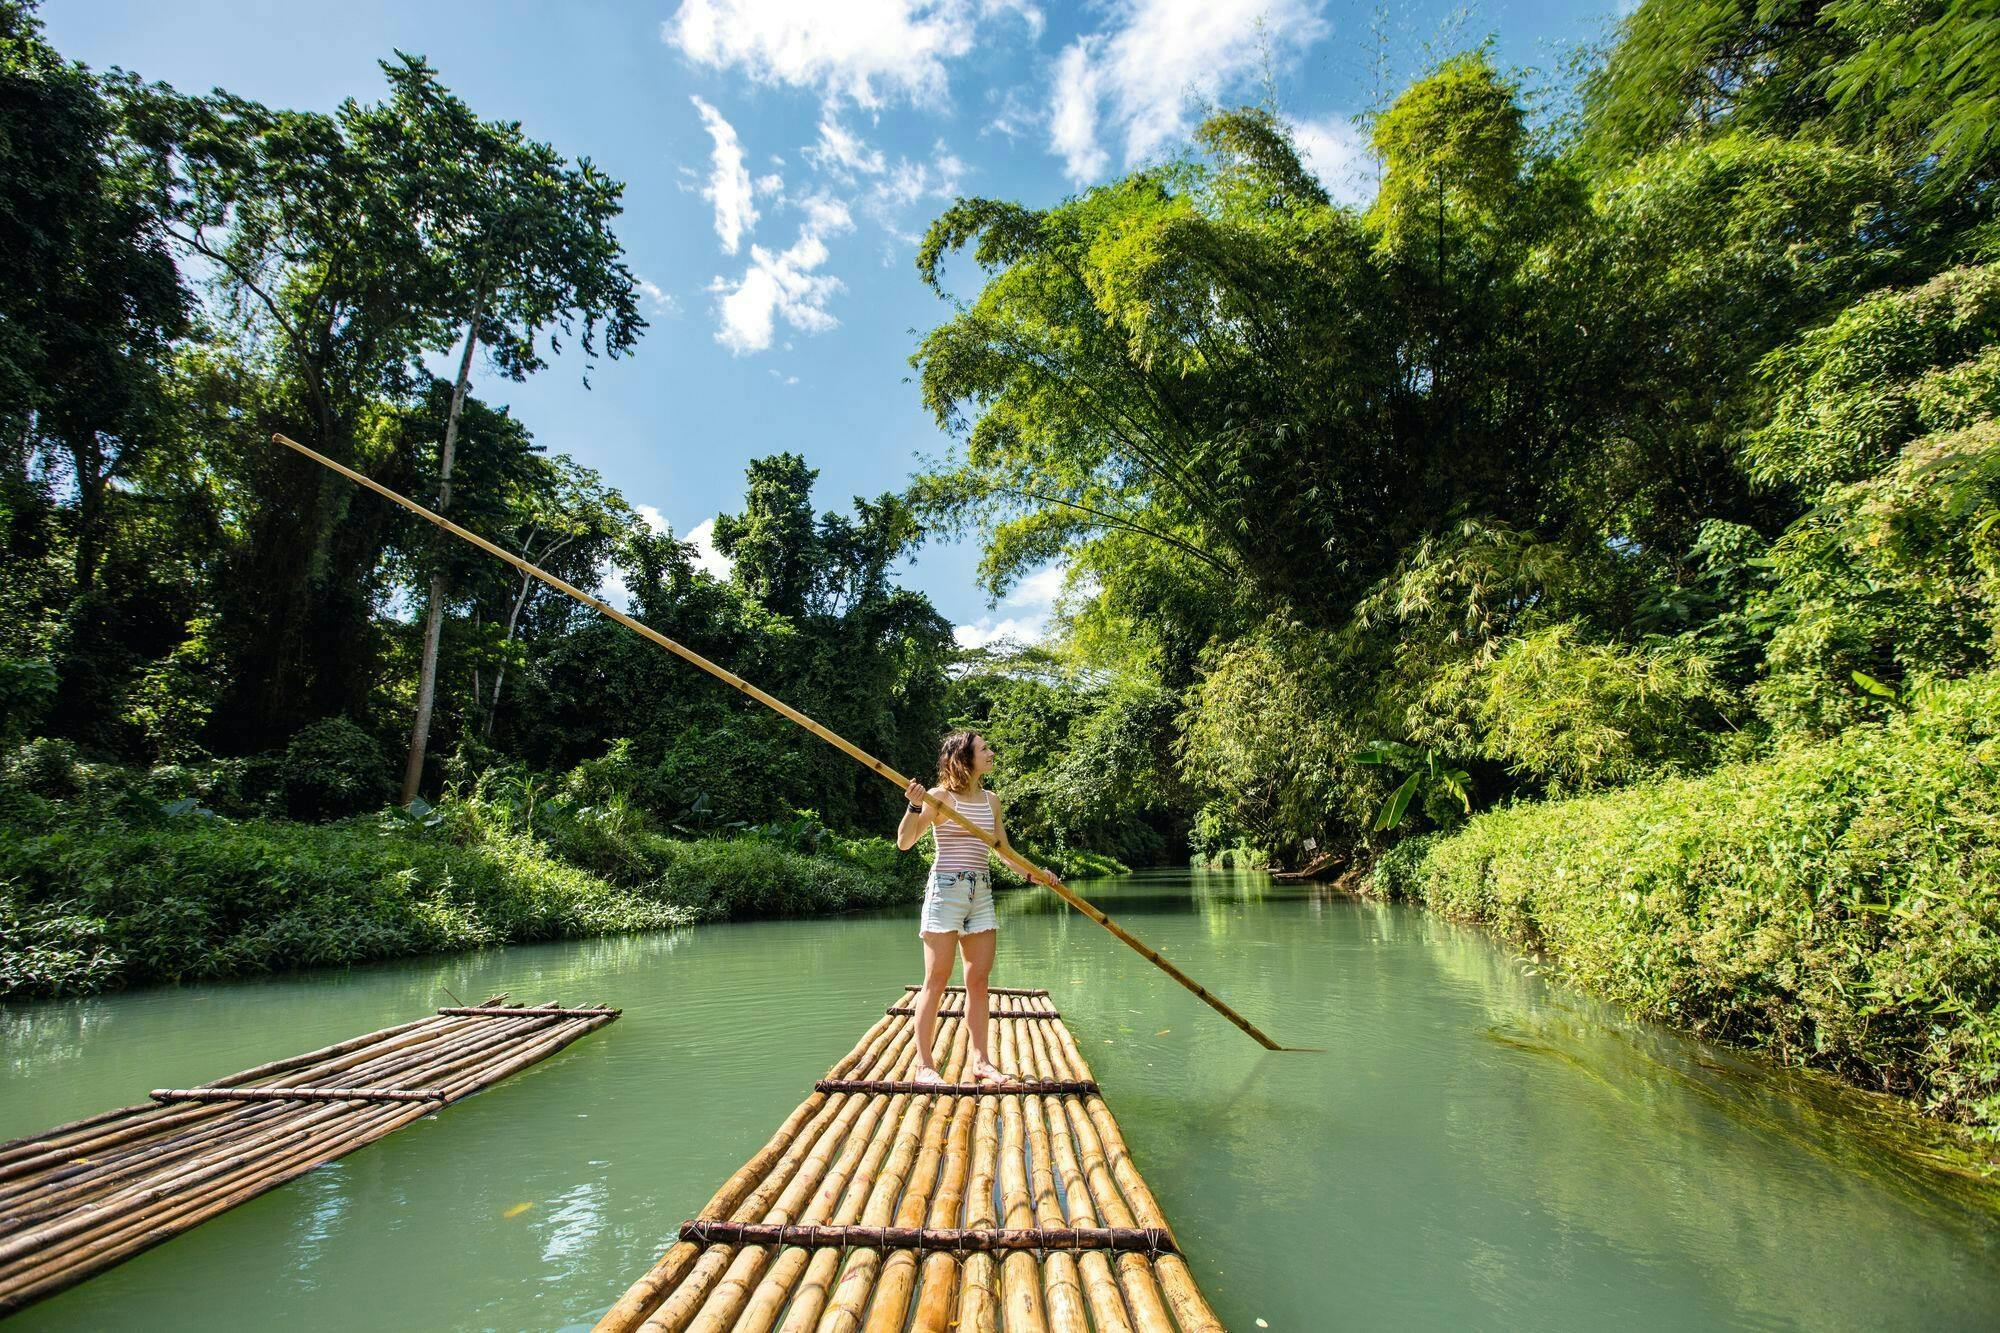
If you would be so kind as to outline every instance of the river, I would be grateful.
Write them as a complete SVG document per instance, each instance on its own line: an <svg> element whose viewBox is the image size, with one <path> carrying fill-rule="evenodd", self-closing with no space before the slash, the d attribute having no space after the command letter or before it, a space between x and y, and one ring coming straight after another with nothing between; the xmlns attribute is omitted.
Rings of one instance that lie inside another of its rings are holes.
<svg viewBox="0 0 2000 1333"><path fill-rule="evenodd" d="M1931 1166L1925 1127L1893 1105L1675 1036L1562 988L1492 938L1405 907L1374 905L1248 873L1170 871L1079 885L1128 926L1277 1037L1324 1054L1268 1054L1105 933L1043 893L1004 893L997 984L1050 987L1217 1312L1232 1329L2000 1328L2000 1189ZM413 1018L456 996L613 1003L624 1017L545 1062L20 1314L9 1329L550 1329L586 1327L653 1260L682 1220L749 1156L917 970L913 913L756 923L491 951L239 983L184 986L0 1009L0 1139Z"/></svg>

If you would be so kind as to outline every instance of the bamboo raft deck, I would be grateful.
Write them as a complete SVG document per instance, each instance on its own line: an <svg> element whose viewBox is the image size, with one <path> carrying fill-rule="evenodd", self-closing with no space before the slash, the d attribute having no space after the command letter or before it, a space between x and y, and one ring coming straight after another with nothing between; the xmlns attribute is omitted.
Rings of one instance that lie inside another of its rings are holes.
<svg viewBox="0 0 2000 1333"><path fill-rule="evenodd" d="M525 1068L619 1016L612 1008L504 1005L498 995L481 1006L458 1007L188 1089L156 1089L150 1102L122 1107L0 1145L0 1316L12 1313Z"/></svg>
<svg viewBox="0 0 2000 1333"><path fill-rule="evenodd" d="M900 1333L904 1329L1205 1332L1223 1327L1209 1309L1073 1038L1043 990L993 990L991 1035L994 1059L1024 1082L1000 1088L969 1083L967 1027L948 997L936 1034L944 1086L913 1085L914 1021L908 988L759 1150L679 1232L680 1238L597 1324L597 1333L690 1329Z"/></svg>

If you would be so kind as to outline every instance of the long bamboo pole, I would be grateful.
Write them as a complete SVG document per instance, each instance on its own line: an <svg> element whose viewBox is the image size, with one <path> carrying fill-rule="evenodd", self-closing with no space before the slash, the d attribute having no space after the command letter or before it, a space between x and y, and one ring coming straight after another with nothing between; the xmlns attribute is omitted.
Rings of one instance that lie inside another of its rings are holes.
<svg viewBox="0 0 2000 1333"><path fill-rule="evenodd" d="M908 787L910 779L813 719L710 660L591 595L366 476L277 432L271 439L365 487L645 637L790 720L894 784L900 790ZM1268 1050L1302 1050L1282 1046L1246 1018L1047 871L999 843L997 837L926 792L925 803L979 838L1019 873L1043 885L1141 955Z"/></svg>

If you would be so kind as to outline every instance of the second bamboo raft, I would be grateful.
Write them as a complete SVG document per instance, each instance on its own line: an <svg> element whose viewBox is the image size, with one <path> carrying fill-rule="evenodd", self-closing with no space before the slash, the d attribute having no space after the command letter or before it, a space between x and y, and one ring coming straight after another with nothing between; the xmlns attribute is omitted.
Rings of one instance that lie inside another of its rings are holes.
<svg viewBox="0 0 2000 1333"><path fill-rule="evenodd" d="M188 1089L156 1089L150 1102L116 1109L0 1145L0 1316L13 1312L545 1058L618 1016L616 1009L506 1006L496 997L483 1006L459 1007Z"/></svg>
<svg viewBox="0 0 2000 1333"><path fill-rule="evenodd" d="M681 1237L599 1322L596 1333L693 1329L898 1333L916 1330L1203 1333L1223 1327L1209 1309L1073 1038L1042 990L994 991L991 1028L995 1060L1026 1081L1012 1090L971 1086L966 1026L959 1016L939 1020L936 1050L947 1087L918 1090L909 1083L916 1036L907 998L891 1006L751 1159L680 1230Z"/></svg>

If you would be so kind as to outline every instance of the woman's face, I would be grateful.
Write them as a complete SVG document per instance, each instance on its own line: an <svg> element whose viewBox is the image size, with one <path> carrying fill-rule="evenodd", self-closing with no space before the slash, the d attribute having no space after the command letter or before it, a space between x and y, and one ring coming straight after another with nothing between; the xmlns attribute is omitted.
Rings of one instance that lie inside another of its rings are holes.
<svg viewBox="0 0 2000 1333"><path fill-rule="evenodd" d="M972 754L972 775L976 779L984 775L992 769L996 758L995 752L983 736L975 738Z"/></svg>

